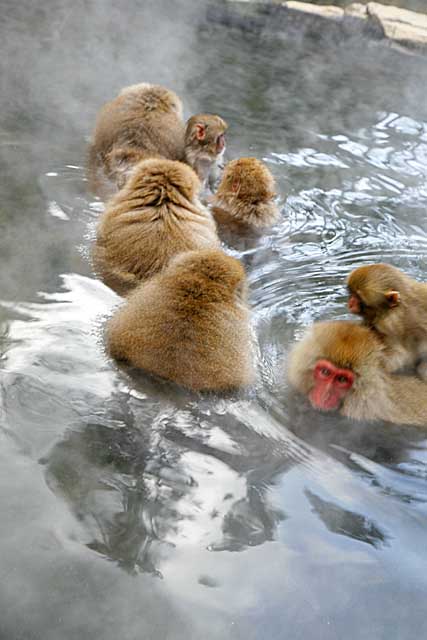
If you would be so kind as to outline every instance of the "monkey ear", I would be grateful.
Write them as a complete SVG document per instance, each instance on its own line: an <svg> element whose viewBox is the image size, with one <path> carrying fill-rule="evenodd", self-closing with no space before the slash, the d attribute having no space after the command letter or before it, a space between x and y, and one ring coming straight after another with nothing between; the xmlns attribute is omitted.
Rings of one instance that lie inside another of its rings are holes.
<svg viewBox="0 0 427 640"><path fill-rule="evenodd" d="M234 179L231 186L231 189L234 193L238 191L239 189L240 184L238 179Z"/></svg>
<svg viewBox="0 0 427 640"><path fill-rule="evenodd" d="M389 307L393 308L397 307L400 303L400 295L399 291L393 290L391 290L387 292L386 291L385 296L386 300Z"/></svg>
<svg viewBox="0 0 427 640"><path fill-rule="evenodd" d="M202 124L196 124L195 127L196 134L196 138L199 140L204 140L206 136L206 126Z"/></svg>

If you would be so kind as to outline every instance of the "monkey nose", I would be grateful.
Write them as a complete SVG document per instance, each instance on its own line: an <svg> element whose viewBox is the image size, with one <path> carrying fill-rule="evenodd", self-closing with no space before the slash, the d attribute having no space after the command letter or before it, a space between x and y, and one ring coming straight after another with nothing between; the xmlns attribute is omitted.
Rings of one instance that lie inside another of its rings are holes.
<svg viewBox="0 0 427 640"><path fill-rule="evenodd" d="M358 298L353 294L349 297L348 302L348 308L351 313L360 313L360 304Z"/></svg>

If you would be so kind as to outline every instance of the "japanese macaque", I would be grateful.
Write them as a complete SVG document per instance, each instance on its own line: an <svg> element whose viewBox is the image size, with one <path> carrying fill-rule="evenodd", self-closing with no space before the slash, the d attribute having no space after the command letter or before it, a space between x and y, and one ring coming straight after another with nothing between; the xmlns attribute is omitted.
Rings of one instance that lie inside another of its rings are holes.
<svg viewBox="0 0 427 640"><path fill-rule="evenodd" d="M92 142L89 152L89 179L94 192L103 186L103 171L107 178L115 182L119 176L121 182L131 168L134 161L156 157L161 157L172 160L183 159L183 152L185 128L183 117L183 107L180 98L173 92L159 85L141 83L124 88L116 98L104 105L98 113ZM117 157L111 153L118 149Z"/></svg>
<svg viewBox="0 0 427 640"><path fill-rule="evenodd" d="M107 344L110 354L118 360L196 391L222 391L236 389L250 384L253 380L252 346L248 307L246 301L246 280L244 268L240 262L219 250L204 250L184 253L174 258L163 272L139 286L107 324Z"/></svg>
<svg viewBox="0 0 427 640"><path fill-rule="evenodd" d="M317 322L291 351L288 368L288 376L290 384L307 397L314 408L324 411L336 411L346 417L358 420L381 420L395 423L422 426L427 427L427 384L414 376L394 375L388 372L385 367L386 349L380 336L369 328L359 324L343 321Z"/></svg>
<svg viewBox="0 0 427 640"><path fill-rule="evenodd" d="M181 252L207 248L217 248L219 244L215 223L210 213L198 200L200 181L192 169L181 162L159 159L144 160L138 164L123 187L110 201L98 224L96 241L93 250L93 262L95 270L105 283L121 295L125 295L143 279L150 277L165 267L171 258Z"/></svg>
<svg viewBox="0 0 427 640"><path fill-rule="evenodd" d="M213 199L212 212L219 226L223 225L235 231L248 231L261 229L271 225L278 219L279 211L274 199L276 195L274 178L265 164L255 158L240 158L227 163L218 189Z"/></svg>
<svg viewBox="0 0 427 640"><path fill-rule="evenodd" d="M141 83L124 88L117 97L103 106L98 114L92 143L89 152L89 182L93 191L105 197L113 192L115 187L121 188L130 174L135 163L144 159L159 158L184 161L191 165L204 183L207 178L210 170L216 166L217 159L221 157L225 146L224 133L227 126L223 120L217 116L201 114L190 118L186 126L183 120L183 109L181 100L175 93L159 85Z"/></svg>
<svg viewBox="0 0 427 640"><path fill-rule="evenodd" d="M427 373L427 284L415 281L398 269L388 264L374 264L360 267L353 271L348 278L347 282L350 294L347 306L351 312L362 316L365 324L374 329L382 336L387 355L386 366L390 372L406 367L416 367L418 374L426 380Z"/></svg>
<svg viewBox="0 0 427 640"><path fill-rule="evenodd" d="M227 123L223 119L216 115L208 114L199 114L190 118L187 122L185 134L185 159L188 164L194 168L204 186L209 186L213 192L218 179L225 150L225 133L228 127Z"/></svg>

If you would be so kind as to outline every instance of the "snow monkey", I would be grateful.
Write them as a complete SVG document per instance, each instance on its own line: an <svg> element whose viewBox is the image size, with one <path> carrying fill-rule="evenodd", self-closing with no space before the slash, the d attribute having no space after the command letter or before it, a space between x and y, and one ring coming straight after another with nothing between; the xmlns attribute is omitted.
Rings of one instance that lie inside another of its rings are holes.
<svg viewBox="0 0 427 640"><path fill-rule="evenodd" d="M89 152L89 181L93 191L104 196L112 192L112 183L121 188L128 177L135 163L143 159L154 158L187 161L204 182L211 167L215 165L225 146L224 133L227 126L218 116L201 115L190 118L186 128L183 118L183 109L181 100L175 93L159 85L141 83L124 88L116 98L104 105L98 113L92 142Z"/></svg>
<svg viewBox="0 0 427 640"><path fill-rule="evenodd" d="M209 186L213 192L217 180L219 176L222 161L226 146L225 137L225 133L228 127L227 123L217 115L207 114L199 114L190 118L187 122L185 136L185 159L188 164L193 167L202 182L203 186Z"/></svg>
<svg viewBox="0 0 427 640"><path fill-rule="evenodd" d="M357 268L349 276L347 281L349 292L348 308L351 312L362 316L365 324L375 330L382 336L388 356L386 366L389 371L395 371L403 367L416 367L418 374L427 380L427 284L417 282L398 269L388 264L373 264Z"/></svg>
<svg viewBox="0 0 427 640"><path fill-rule="evenodd" d="M229 162L226 166L218 189L213 199L212 212L219 226L223 225L237 231L249 231L261 229L272 225L279 218L279 211L275 202L276 190L273 176L265 164L255 158L240 158Z"/></svg>
<svg viewBox="0 0 427 640"><path fill-rule="evenodd" d="M422 426L427 427L427 384L415 376L395 375L388 372L385 367L386 349L380 336L369 328L352 322L340 321L315 323L302 339L291 350L288 367L288 377L290 384L308 398L314 408L325 411L336 411L342 415L357 420L382 420L395 423Z"/></svg>
<svg viewBox="0 0 427 640"><path fill-rule="evenodd" d="M125 185L108 204L98 223L96 240L92 255L95 270L105 283L121 295L125 295L143 279L150 277L165 267L171 258L181 252L207 248L215 248L219 246L215 223L210 213L198 200L200 181L192 169L182 162L160 159L150 159L138 163Z"/></svg>
<svg viewBox="0 0 427 640"><path fill-rule="evenodd" d="M248 308L246 300L246 278L244 268L238 260L227 255L220 250L200 250L181 254L173 259L165 270L151 279L139 285L108 323L106 336L109 353L117 359L195 391L221 391L237 389L251 384L254 374L252 358L253 354Z"/></svg>

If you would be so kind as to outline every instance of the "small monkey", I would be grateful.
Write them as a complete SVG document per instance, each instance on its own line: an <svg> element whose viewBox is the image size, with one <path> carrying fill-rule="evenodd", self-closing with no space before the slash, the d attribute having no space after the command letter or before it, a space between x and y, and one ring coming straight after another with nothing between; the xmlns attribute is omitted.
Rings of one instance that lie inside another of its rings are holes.
<svg viewBox="0 0 427 640"><path fill-rule="evenodd" d="M279 210L274 200L276 195L275 182L273 176L265 164L255 158L240 158L229 162L226 166L218 189L213 199L212 211L218 225L228 227L236 231L254 231L271 225L279 218Z"/></svg>
<svg viewBox="0 0 427 640"><path fill-rule="evenodd" d="M104 105L98 113L92 143L89 150L89 180L92 190L105 196L111 194L113 184L120 189L129 175L135 163L144 159L157 158L184 161L194 168L203 183L210 169L225 147L224 135L220 140L216 132L220 129L225 131L226 125L218 116L209 116L201 114L190 119L186 127L183 120L183 109L181 100L175 93L159 85L141 83L124 88L116 98Z"/></svg>
<svg viewBox="0 0 427 640"><path fill-rule="evenodd" d="M414 376L392 375L385 368L385 347L379 335L365 326L345 321L317 322L293 348L290 355L288 370L289 383L304 395L308 397L313 407L323 411L336 411L342 415L357 420L381 420L395 423L427 427L427 384Z"/></svg>
<svg viewBox="0 0 427 640"><path fill-rule="evenodd" d="M235 389L249 385L253 380L252 347L248 307L246 301L246 280L244 268L240 262L219 250L204 250L184 253L174 258L163 272L138 286L107 324L107 344L110 354L117 359L195 391L222 391Z"/></svg>
<svg viewBox="0 0 427 640"><path fill-rule="evenodd" d="M219 244L215 223L210 213L198 200L200 181L192 169L181 162L159 159L140 161L121 190L113 197L99 221L93 255L94 268L106 284L120 294L125 295L143 279L150 277L165 267L171 258L181 252L207 248L217 248Z"/></svg>
<svg viewBox="0 0 427 640"><path fill-rule="evenodd" d="M218 178L226 146L225 137L225 133L228 127L227 123L218 115L206 114L198 114L193 116L187 121L185 135L185 160L195 170L201 181L203 186L209 186L213 193L215 185Z"/></svg>
<svg viewBox="0 0 427 640"><path fill-rule="evenodd" d="M395 371L404 367L416 367L419 375L425 379L427 375L427 284L417 282L398 269L388 264L373 264L357 268L349 276L347 282L349 293L348 307L351 312L362 316L365 324L382 335L388 357L386 363L388 371Z"/></svg>

